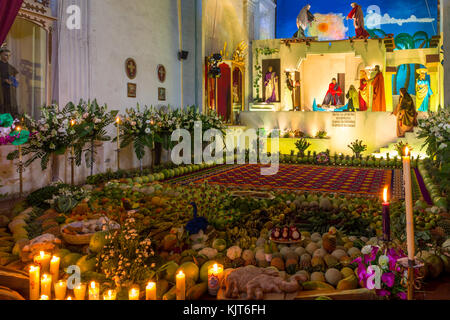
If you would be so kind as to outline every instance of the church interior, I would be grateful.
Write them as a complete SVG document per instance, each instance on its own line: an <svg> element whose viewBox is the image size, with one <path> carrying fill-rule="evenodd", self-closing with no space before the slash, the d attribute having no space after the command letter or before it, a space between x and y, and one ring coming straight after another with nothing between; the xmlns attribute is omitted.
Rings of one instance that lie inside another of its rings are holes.
<svg viewBox="0 0 450 320"><path fill-rule="evenodd" d="M0 13L0 300L228 300L437 300L450 300L450 58L450 0L419 0L413 7L408 0L311 1L273 0L1 0Z"/></svg>

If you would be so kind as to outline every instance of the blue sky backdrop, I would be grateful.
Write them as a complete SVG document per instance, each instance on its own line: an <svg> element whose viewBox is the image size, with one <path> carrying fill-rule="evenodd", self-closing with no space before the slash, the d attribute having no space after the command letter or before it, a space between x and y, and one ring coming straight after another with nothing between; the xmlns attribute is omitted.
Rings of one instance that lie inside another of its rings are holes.
<svg viewBox="0 0 450 320"><path fill-rule="evenodd" d="M436 0L392 0L388 1L384 0L360 0L356 2L362 6L365 16L366 24L366 28L372 29L378 25L381 30L396 35L400 33L408 33L412 35L418 31L425 31L430 37L437 34L437 20L438 12ZM332 13L347 16L352 9L350 5L354 0L277 0L277 38L291 38L296 31L296 18L302 8L307 4L311 4L311 13L327 14ZM348 23L349 30L347 34L350 38L355 35L354 29L351 19ZM371 14L367 11L371 9Z"/></svg>

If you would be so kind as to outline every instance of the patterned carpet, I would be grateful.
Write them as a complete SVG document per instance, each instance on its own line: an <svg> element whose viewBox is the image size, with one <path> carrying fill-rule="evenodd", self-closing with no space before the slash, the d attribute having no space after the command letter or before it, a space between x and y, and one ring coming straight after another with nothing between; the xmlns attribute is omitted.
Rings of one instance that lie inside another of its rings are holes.
<svg viewBox="0 0 450 320"><path fill-rule="evenodd" d="M397 189L403 187L397 183L392 183L393 174L393 170L376 169L368 168L333 167L302 165L281 164L279 170L278 174L271 176L265 176L261 175L261 165L255 164L247 164L243 165L224 165L169 180L168 182L177 184L202 183L206 181L211 184L215 184L254 189L274 189L319 191L324 192L364 195L370 197L379 197L386 185L393 187L392 196L399 194Z"/></svg>

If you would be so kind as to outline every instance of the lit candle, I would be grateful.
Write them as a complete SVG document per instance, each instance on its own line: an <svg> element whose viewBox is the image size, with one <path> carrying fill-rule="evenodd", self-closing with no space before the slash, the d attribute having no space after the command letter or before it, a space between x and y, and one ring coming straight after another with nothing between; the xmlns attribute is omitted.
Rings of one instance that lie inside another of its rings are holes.
<svg viewBox="0 0 450 320"><path fill-rule="evenodd" d="M156 300L157 295L156 294L156 283L154 282L149 282L146 288L146 300Z"/></svg>
<svg viewBox="0 0 450 320"><path fill-rule="evenodd" d="M19 162L22 162L22 146L20 145L18 146L19 158ZM20 126L18 126L16 130L17 130L19 134L18 138L20 138L21 132L22 130Z"/></svg>
<svg viewBox="0 0 450 320"><path fill-rule="evenodd" d="M34 263L40 266L41 271L42 273L49 272L50 265L50 261L52 257L51 254L47 253L43 252L45 251L40 251L40 254L35 256L34 259Z"/></svg>
<svg viewBox="0 0 450 320"><path fill-rule="evenodd" d="M383 210L382 209L383 229L383 240L388 242L391 240L390 223L390 204L387 199L388 187L384 187L383 198L383 202L382 206Z"/></svg>
<svg viewBox="0 0 450 320"><path fill-rule="evenodd" d="M119 116L118 115L116 119L117 129L117 149L120 150L120 122L121 120Z"/></svg>
<svg viewBox="0 0 450 320"><path fill-rule="evenodd" d="M45 295L42 295L40 298L40 300L49 300L49 296Z"/></svg>
<svg viewBox="0 0 450 320"><path fill-rule="evenodd" d="M94 281L93 280L90 284L89 289L89 300L99 300L99 285Z"/></svg>
<svg viewBox="0 0 450 320"><path fill-rule="evenodd" d="M213 296L217 296L220 286L220 282L222 278L223 274L223 267L222 265L214 264L214 265L209 267L208 272L208 290L209 294Z"/></svg>
<svg viewBox="0 0 450 320"><path fill-rule="evenodd" d="M185 295L186 283L185 274L180 269L180 271L176 276L176 299L179 300L185 300Z"/></svg>
<svg viewBox="0 0 450 320"><path fill-rule="evenodd" d="M103 300L116 300L116 291L114 290L110 290L106 291L103 295Z"/></svg>
<svg viewBox="0 0 450 320"><path fill-rule="evenodd" d="M50 262L50 273L52 276L54 282L57 282L59 279L60 258L61 257L53 256Z"/></svg>
<svg viewBox="0 0 450 320"><path fill-rule="evenodd" d="M66 295L67 287L67 281L63 280L61 280L54 284L55 299L58 300L64 300Z"/></svg>
<svg viewBox="0 0 450 320"><path fill-rule="evenodd" d="M71 149L71 157L74 157L74 147L72 144ZM71 127L73 128L76 123L76 122L75 120L71 120Z"/></svg>
<svg viewBox="0 0 450 320"><path fill-rule="evenodd" d="M85 300L86 292L86 284L79 284L78 286L73 289L76 301L77 300Z"/></svg>
<svg viewBox="0 0 450 320"><path fill-rule="evenodd" d="M40 267L38 266L31 266L29 272L30 296L30 300L37 300L39 299L40 287Z"/></svg>
<svg viewBox="0 0 450 320"><path fill-rule="evenodd" d="M51 297L52 287L52 276L48 274L44 274L41 279L41 294L46 296Z"/></svg>
<svg viewBox="0 0 450 320"><path fill-rule="evenodd" d="M415 258L414 231L413 206L412 194L411 175L411 160L409 154L409 150L407 146L405 149L405 155L403 158L403 172L405 195L406 219L407 237L408 259L413 262Z"/></svg>
<svg viewBox="0 0 450 320"><path fill-rule="evenodd" d="M129 300L139 300L140 292L140 288L137 286L133 286L129 291Z"/></svg>

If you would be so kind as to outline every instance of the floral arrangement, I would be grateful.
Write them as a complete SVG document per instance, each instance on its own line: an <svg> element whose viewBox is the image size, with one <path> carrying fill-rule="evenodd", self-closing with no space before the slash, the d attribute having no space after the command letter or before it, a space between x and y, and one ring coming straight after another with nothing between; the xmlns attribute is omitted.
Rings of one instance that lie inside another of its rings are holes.
<svg viewBox="0 0 450 320"><path fill-rule="evenodd" d="M317 164L325 165L329 163L330 162L330 158L328 154L324 152L321 152L323 153L319 153L316 157L316 160Z"/></svg>
<svg viewBox="0 0 450 320"><path fill-rule="evenodd" d="M30 137L22 151L22 155L32 155L23 165L28 166L40 158L41 162L41 169L46 171L51 156L54 154L61 155L65 153L67 148L72 142L75 136L74 128L71 127L68 119L71 112L74 111L70 105L60 111L57 105L50 105L41 108L41 118L37 121L25 113L23 117L23 127L30 131ZM19 157L18 151L14 151L7 156L7 160L13 160Z"/></svg>
<svg viewBox="0 0 450 320"><path fill-rule="evenodd" d="M351 149L354 154L354 155L356 158L360 158L362 153L363 152L367 150L367 145L364 145L362 140L358 140L358 139L347 146L349 147L347 148Z"/></svg>
<svg viewBox="0 0 450 320"><path fill-rule="evenodd" d="M152 278L155 274L155 269L154 252L151 246L153 242L147 237L141 236L141 228L133 216L134 212L129 212L126 220L121 228L106 236L107 243L97 258L97 267L105 274L107 279L114 282L117 287L124 287L136 284L142 284Z"/></svg>
<svg viewBox="0 0 450 320"><path fill-rule="evenodd" d="M16 125L19 121L16 119L14 120L12 116L9 114L0 114L0 145L8 145L12 143L15 139L16 138L10 134L15 130Z"/></svg>
<svg viewBox="0 0 450 320"><path fill-rule="evenodd" d="M137 157L140 161L145 157L145 146L151 149L153 148L155 129L155 121L152 117L153 109L145 106L142 110L138 104L136 109L126 109L126 115L123 119L123 123L119 123L120 127L120 136L121 148L125 148L132 143ZM116 141L117 137L113 140Z"/></svg>
<svg viewBox="0 0 450 320"><path fill-rule="evenodd" d="M432 158L435 158L440 163L444 162L446 158L450 155L450 109L446 108L447 109L441 109L435 113L431 113L428 118L419 121L419 138L425 138L426 140L424 146L428 155Z"/></svg>
<svg viewBox="0 0 450 320"><path fill-rule="evenodd" d="M407 288L403 285L405 282L405 274L400 273L402 269L397 263L399 259L407 257L401 249L392 248L384 250L380 249L380 247L368 245L361 249L362 256L357 258L352 263L357 263L357 275L362 286L371 290L374 289L378 296L404 300L407 298L406 292ZM377 276L380 276L379 281L380 287L377 288Z"/></svg>
<svg viewBox="0 0 450 320"><path fill-rule="evenodd" d="M303 156L305 152L311 145L306 139L302 138L295 142L295 145L298 150L302 156Z"/></svg>
<svg viewBox="0 0 450 320"><path fill-rule="evenodd" d="M91 167L91 176L93 173L93 167L95 160L95 149L94 145L95 141L110 141L111 139L107 134L106 127L113 123L119 111L108 111L107 105L101 106L95 100L91 102L90 101L86 102L82 101L76 106L69 102L68 108L74 110L72 118L75 122L74 129L78 140L75 143L75 152L76 164L79 166L81 162L82 153L85 153L86 164ZM85 144L89 144L88 148L84 150Z"/></svg>

